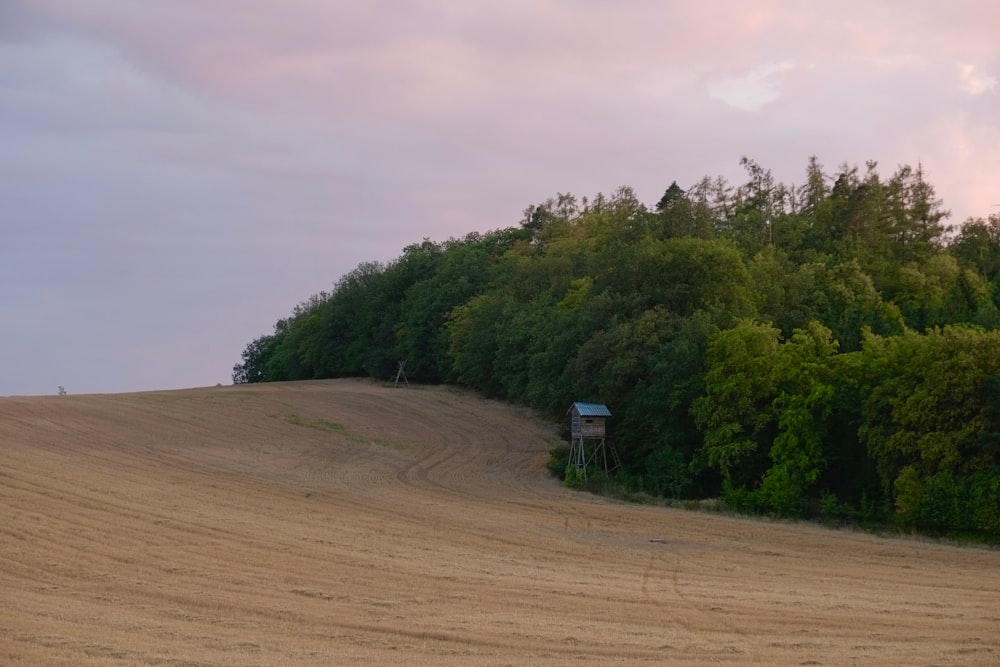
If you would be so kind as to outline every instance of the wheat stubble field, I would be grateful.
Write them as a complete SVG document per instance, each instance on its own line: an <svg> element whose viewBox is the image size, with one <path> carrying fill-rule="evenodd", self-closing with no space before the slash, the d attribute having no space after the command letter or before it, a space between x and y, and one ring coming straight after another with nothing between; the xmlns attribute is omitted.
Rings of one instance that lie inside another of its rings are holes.
<svg viewBox="0 0 1000 667"><path fill-rule="evenodd" d="M564 489L543 471L554 428L515 408L445 388L396 389L362 381L331 381L131 394L0 399L0 665L573 665L640 664L820 665L994 665L1000 663L1000 551L977 549L616 502Z"/></svg>

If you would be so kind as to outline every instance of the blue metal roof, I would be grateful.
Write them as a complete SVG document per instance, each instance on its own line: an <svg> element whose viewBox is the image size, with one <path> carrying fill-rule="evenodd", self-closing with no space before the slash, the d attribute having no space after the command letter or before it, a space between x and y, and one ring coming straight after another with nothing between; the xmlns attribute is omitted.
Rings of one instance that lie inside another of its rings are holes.
<svg viewBox="0 0 1000 667"><path fill-rule="evenodd" d="M581 416L588 417L612 417L611 412L605 404L597 403L574 402L571 407L571 411L575 407L577 411Z"/></svg>

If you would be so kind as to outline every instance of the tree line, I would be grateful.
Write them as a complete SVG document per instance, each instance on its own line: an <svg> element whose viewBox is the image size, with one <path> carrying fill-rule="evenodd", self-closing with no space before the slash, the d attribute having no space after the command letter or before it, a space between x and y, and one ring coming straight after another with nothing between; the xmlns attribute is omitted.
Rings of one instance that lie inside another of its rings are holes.
<svg viewBox="0 0 1000 667"><path fill-rule="evenodd" d="M718 497L740 511L895 525L906 530L997 539L1000 527L1000 215L969 219L955 229L921 167L901 166L885 178L874 161L827 173L816 158L809 158L803 185L783 185L755 161L744 157L745 183L707 177L682 190L674 181L651 209L628 187L582 199L566 193L527 208L518 226L436 243L429 240L408 246L394 262L364 262L324 293L310 297L266 334L248 344L232 375L236 383L358 376L392 377L401 358L412 381L460 384L561 417L572 400L607 402L614 411L612 434L624 466L616 481L629 490L674 498ZM552 467L560 470L558 449Z"/></svg>

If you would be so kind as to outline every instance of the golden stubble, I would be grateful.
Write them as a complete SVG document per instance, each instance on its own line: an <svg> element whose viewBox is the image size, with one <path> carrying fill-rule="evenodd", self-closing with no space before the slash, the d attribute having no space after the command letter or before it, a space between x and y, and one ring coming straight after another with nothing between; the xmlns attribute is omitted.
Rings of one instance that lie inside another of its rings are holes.
<svg viewBox="0 0 1000 667"><path fill-rule="evenodd" d="M520 409L447 388L398 389L365 381L325 381L134 394L0 399L0 665L598 665L613 664L850 665L991 665L1000 663L1000 551L657 507L628 505L562 488L543 469L556 429Z"/></svg>

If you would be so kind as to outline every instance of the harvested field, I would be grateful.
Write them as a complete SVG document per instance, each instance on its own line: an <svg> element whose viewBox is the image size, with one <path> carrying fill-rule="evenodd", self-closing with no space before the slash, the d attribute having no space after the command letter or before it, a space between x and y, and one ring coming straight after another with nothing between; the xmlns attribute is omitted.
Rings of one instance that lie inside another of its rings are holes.
<svg viewBox="0 0 1000 667"><path fill-rule="evenodd" d="M518 409L446 388L395 389L361 381L331 381L131 394L0 399L0 664L7 665L679 665L1000 665L1000 551L654 507L628 505L564 489L543 470L555 430Z"/></svg>

